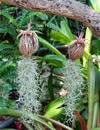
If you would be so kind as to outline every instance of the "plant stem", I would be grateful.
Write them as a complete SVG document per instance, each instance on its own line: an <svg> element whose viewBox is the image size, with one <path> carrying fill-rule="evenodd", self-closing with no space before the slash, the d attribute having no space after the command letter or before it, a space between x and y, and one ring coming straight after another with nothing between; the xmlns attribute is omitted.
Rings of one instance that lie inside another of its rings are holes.
<svg viewBox="0 0 100 130"><path fill-rule="evenodd" d="M92 37L92 33L90 29L87 27L85 37L85 46L83 60L83 66L87 68L87 63L90 53L90 46Z"/></svg>
<svg viewBox="0 0 100 130"><path fill-rule="evenodd" d="M22 114L20 111L11 109L3 108L5 109L0 109L0 115L6 115L19 118L20 116L21 118Z"/></svg>
<svg viewBox="0 0 100 130"><path fill-rule="evenodd" d="M92 99L94 99L95 85L95 73L93 64L91 59L89 59L88 66L88 130L90 130L92 127L93 119L94 105L94 100Z"/></svg>
<svg viewBox="0 0 100 130"><path fill-rule="evenodd" d="M40 118L41 116L41 118L53 123L54 124L60 126L66 130L74 130L68 126L66 126L63 124L59 122L58 122L55 120L48 118L47 118L43 116L39 115Z"/></svg>
<svg viewBox="0 0 100 130"><path fill-rule="evenodd" d="M99 111L99 102L97 101L96 103L95 101L94 108L93 121L92 128L95 128L97 125L97 119Z"/></svg>
<svg viewBox="0 0 100 130"><path fill-rule="evenodd" d="M22 124L29 130L34 130L32 127L32 126L25 122L21 121Z"/></svg>
<svg viewBox="0 0 100 130"><path fill-rule="evenodd" d="M98 69L98 68L95 67L95 80L96 78L95 85L95 89L94 102L94 108L93 121L92 128L95 128L97 125L98 118L99 112L99 93L100 81L99 83L100 78L98 77L100 77L100 73Z"/></svg>
<svg viewBox="0 0 100 130"><path fill-rule="evenodd" d="M42 124L39 123L35 121L34 123L34 127L38 130L45 130L45 129Z"/></svg>
<svg viewBox="0 0 100 130"><path fill-rule="evenodd" d="M52 130L55 130L55 128L54 128L47 123L47 122L42 119L36 114L29 113L25 112L22 112L18 110L8 109L6 107L5 111L4 109L0 109L0 115L6 115L19 118L22 117L33 120L38 121L40 123L41 123L46 126Z"/></svg>
<svg viewBox="0 0 100 130"><path fill-rule="evenodd" d="M40 37L38 37L40 42L45 46L47 47L53 52L57 55L63 57L64 59L65 56L59 51L48 42L42 38Z"/></svg>

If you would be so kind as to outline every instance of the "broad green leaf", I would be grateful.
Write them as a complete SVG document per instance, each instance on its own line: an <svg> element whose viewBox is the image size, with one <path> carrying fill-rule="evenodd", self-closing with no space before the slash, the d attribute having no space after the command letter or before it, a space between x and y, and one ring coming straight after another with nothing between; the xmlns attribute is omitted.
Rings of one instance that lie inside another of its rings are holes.
<svg viewBox="0 0 100 130"><path fill-rule="evenodd" d="M67 22L63 21L61 21L61 28L60 32L64 34L64 35L70 39L71 42L74 38L74 36L71 31L69 27Z"/></svg>
<svg viewBox="0 0 100 130"><path fill-rule="evenodd" d="M66 58L63 58L59 56L55 55L45 55L47 56L43 57L43 61L44 60L48 62L52 65L57 66L55 67L60 67L64 65L66 61Z"/></svg>
<svg viewBox="0 0 100 130"><path fill-rule="evenodd" d="M57 30L52 30L50 34L50 35L52 39L58 41L62 43L68 43L75 39L75 37L72 33L67 23L68 22L63 21L62 20L60 24L61 26L61 27L58 32Z"/></svg>
<svg viewBox="0 0 100 130"><path fill-rule="evenodd" d="M52 30L50 34L51 38L56 41L58 41L62 43L68 43L72 41L65 35L61 32L60 31Z"/></svg>
<svg viewBox="0 0 100 130"><path fill-rule="evenodd" d="M93 8L98 12L100 12L100 0L90 0L91 3Z"/></svg>
<svg viewBox="0 0 100 130"><path fill-rule="evenodd" d="M65 108L61 107L64 103L64 102L63 98L58 98L56 99L47 105L45 112L45 115L44 116L48 118L59 119L63 116L64 110L64 109Z"/></svg>

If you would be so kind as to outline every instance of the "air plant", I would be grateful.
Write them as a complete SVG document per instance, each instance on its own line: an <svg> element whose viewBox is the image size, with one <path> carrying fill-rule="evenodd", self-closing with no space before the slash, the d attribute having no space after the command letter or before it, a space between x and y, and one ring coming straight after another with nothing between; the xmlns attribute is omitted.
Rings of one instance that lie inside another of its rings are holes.
<svg viewBox="0 0 100 130"><path fill-rule="evenodd" d="M85 42L84 37L83 39L84 34L85 33L81 32L78 38L78 39L75 40L71 42L68 46L68 50L69 58L73 60L74 60L78 59L82 57L84 52Z"/></svg>
<svg viewBox="0 0 100 130"><path fill-rule="evenodd" d="M48 84L48 78L50 74L50 70L48 66L43 62L40 66L42 67L39 67L40 60L33 59L29 56L32 56L37 51L38 47L38 40L37 36L36 31L33 31L29 29L25 30L21 30L21 32L18 36L22 35L19 41L19 50L23 56L21 56L19 61L18 62L18 66L17 71L18 77L17 75L16 81L19 86L19 90L18 91L19 95L19 99L17 101L18 105L18 109L19 109L24 112L25 111L29 113L32 112L39 113L39 112L41 109L42 108L41 103L42 100L43 99L46 98L45 95L44 91L47 90L43 88ZM31 122L31 120L26 119L23 117L22 116L23 121L26 121ZM43 98L41 100L41 95L42 97Z"/></svg>
<svg viewBox="0 0 100 130"><path fill-rule="evenodd" d="M19 50L23 56L27 57L31 56L31 55L36 53L38 49L38 40L37 36L36 31L33 31L29 29L25 30L21 30L19 36L18 34L18 38L21 34L22 35L19 42Z"/></svg>
<svg viewBox="0 0 100 130"><path fill-rule="evenodd" d="M71 122L75 119L74 110L77 110L76 105L76 104L80 99L83 95L82 91L84 87L83 88L84 84L84 80L82 76L80 66L75 62L71 60L67 60L67 62L64 68L63 69L64 80L63 89L67 91L67 93L66 93L64 98L65 106L65 113L67 121L67 123L70 123L68 124L73 123Z"/></svg>
<svg viewBox="0 0 100 130"><path fill-rule="evenodd" d="M80 66L74 61L82 57L84 52L85 43L84 43L85 41L83 37L84 33L82 32L81 32L78 39L71 42L68 46L69 61L68 59L67 62L64 68L63 67L64 82L63 89L68 91L67 95L66 93L65 95L65 99L64 97L65 103L66 108L65 106L65 108L66 114L65 114L68 120L67 119L67 123L71 123L75 118L75 116L73 112L77 109L76 106L76 104L82 96L83 95L82 91L84 84L84 80L81 73L81 69Z"/></svg>

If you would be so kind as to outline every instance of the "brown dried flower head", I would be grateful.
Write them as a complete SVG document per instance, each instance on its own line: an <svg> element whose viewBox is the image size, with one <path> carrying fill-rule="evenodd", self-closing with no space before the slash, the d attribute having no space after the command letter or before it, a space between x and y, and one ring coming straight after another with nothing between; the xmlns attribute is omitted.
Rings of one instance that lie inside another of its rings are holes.
<svg viewBox="0 0 100 130"><path fill-rule="evenodd" d="M75 60L81 58L84 52L85 42L84 44L85 40L84 37L83 39L84 34L85 33L81 32L77 40L72 41L68 46L68 51L69 57L70 59Z"/></svg>
<svg viewBox="0 0 100 130"><path fill-rule="evenodd" d="M36 53L38 48L38 40L36 32L31 30L21 30L19 35L18 36L22 35L19 42L19 49L22 55L26 57L32 56L31 55Z"/></svg>

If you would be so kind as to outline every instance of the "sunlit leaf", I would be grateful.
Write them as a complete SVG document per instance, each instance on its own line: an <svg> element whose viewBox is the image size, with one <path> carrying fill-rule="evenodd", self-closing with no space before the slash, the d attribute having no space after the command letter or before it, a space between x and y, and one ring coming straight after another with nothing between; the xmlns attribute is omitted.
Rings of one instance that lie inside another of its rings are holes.
<svg viewBox="0 0 100 130"><path fill-rule="evenodd" d="M60 31L52 30L50 34L51 38L55 40L56 41L58 41L62 43L68 43L72 41L65 35L61 32Z"/></svg>
<svg viewBox="0 0 100 130"><path fill-rule="evenodd" d="M100 12L100 0L90 0L91 3L93 8L98 12Z"/></svg>
<svg viewBox="0 0 100 130"><path fill-rule="evenodd" d="M74 38L74 36L71 31L69 27L67 22L63 21L61 21L61 28L60 32L62 32L65 36L69 38L71 42Z"/></svg>
<svg viewBox="0 0 100 130"><path fill-rule="evenodd" d="M63 98L60 98L56 99L47 105L45 112L45 115L43 116L50 118L57 119L61 119L59 118L63 117L63 114L65 110L63 107L61 107L64 103L64 102Z"/></svg>

